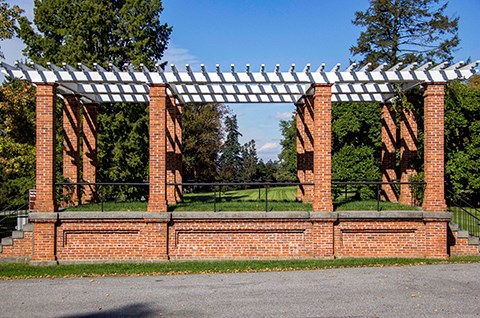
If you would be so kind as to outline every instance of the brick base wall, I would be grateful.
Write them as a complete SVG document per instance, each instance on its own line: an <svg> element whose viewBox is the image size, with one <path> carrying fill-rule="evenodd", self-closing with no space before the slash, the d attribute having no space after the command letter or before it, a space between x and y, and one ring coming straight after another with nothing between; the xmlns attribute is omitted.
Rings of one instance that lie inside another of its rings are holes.
<svg viewBox="0 0 480 318"><path fill-rule="evenodd" d="M472 255L470 249L463 252L462 247L447 248L447 225L451 215L446 213L401 212L342 212L338 213L290 212L225 212L221 213L195 212L156 213L152 212L106 212L32 213L30 217L34 225L33 256L31 236L25 236L24 243L14 244L13 249L5 248L0 258L31 257L34 262L144 261L220 259L274 259L315 258L376 257L408 257L447 258L449 249L455 255Z"/></svg>
<svg viewBox="0 0 480 318"><path fill-rule="evenodd" d="M30 259L32 255L33 233L31 232L24 232L24 238L17 238L13 239L13 245L2 246L2 251L0 254L0 261L3 259Z"/></svg>

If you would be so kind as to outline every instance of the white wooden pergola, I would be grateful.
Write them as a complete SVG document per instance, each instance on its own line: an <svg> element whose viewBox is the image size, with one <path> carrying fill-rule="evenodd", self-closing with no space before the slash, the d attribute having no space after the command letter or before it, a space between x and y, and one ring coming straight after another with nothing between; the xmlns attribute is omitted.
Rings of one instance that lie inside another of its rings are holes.
<svg viewBox="0 0 480 318"><path fill-rule="evenodd" d="M2 62L3 72L10 77L24 79L34 83L56 83L58 94L79 94L85 102L96 103L125 102L149 102L149 85L168 84L168 95L175 97L179 104L192 102L245 103L300 103L303 97L313 94L312 84L332 84L332 102L344 101L361 102L385 102L392 98L398 91L405 91L424 83L446 82L458 79L466 79L475 74L479 61L469 64L462 62L453 64L443 63L436 65L429 63L418 65L414 63L407 65L398 64L393 67L380 66L374 69L367 65L359 67L353 63L341 71L341 65L337 64L329 71L323 64L314 71L309 64L299 71L293 63L287 70L281 70L278 64L269 72L263 64L256 72L247 64L244 70L240 70L233 65L223 71L218 64L211 72L202 64L199 71L195 71L187 64L182 71L172 64L165 70L158 65L152 71L143 66L137 69L131 65L125 65L123 69L111 64L108 70L95 63L93 70L79 63L76 67L65 64L58 66L50 63L46 68L33 63L28 65L19 62L12 66Z"/></svg>
<svg viewBox="0 0 480 318"><path fill-rule="evenodd" d="M311 191L308 195L313 203L313 212L328 212L333 210L331 195L331 103L340 101L353 102L377 102L385 105L400 92L404 92L420 85L424 86L425 179L426 185L423 209L429 212L441 212L446 210L444 195L444 118L444 84L450 81L467 79L477 72L478 61L468 64L461 62L456 63L396 65L390 68L385 65L372 69L370 65L360 66L353 64L344 69L338 63L331 70L322 65L314 70L309 64L300 70L293 64L286 70L281 70L279 64L269 71L262 64L257 71L246 65L244 70L239 70L233 65L222 71L219 65L209 72L203 64L196 72L188 65L181 71L174 64L164 70L159 64L152 70L142 66L138 69L128 64L121 68L111 65L106 69L97 64L92 69L79 63L76 67L65 64L61 66L49 64L45 67L35 64L17 63L13 66L5 63L0 65L7 76L30 81L37 86L37 162L37 201L36 211L52 212L57 209L55 198L55 94L64 97L64 134L70 137L69 149L64 150L64 174L67 163L74 171L71 175L74 180L79 177L78 168L71 166L83 161L83 178L90 176L90 183L95 181L96 139L96 104L117 102L136 103L149 103L149 129L150 143L149 185L150 189L148 211L167 212L167 204L176 202L175 190L169 192L169 184L181 184L181 105L188 102L245 103L294 103L297 108L297 159L302 170L298 177L301 183L313 184ZM83 133L83 160L79 160L79 127L89 130ZM395 149L389 151L395 160ZM80 126L80 113L84 121ZM83 113L78 111L80 107L84 107Z"/></svg>

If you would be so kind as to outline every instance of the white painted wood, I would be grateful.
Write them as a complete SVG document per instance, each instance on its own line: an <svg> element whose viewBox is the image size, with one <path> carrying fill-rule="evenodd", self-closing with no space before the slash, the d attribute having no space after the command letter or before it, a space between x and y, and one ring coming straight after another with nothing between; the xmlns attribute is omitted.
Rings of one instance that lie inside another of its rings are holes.
<svg viewBox="0 0 480 318"><path fill-rule="evenodd" d="M307 64L302 71L295 71L295 64L291 64L287 71L282 71L280 65L276 64L272 72L266 71L263 63L258 72L251 72L250 64L246 65L245 72L238 72L232 63L228 72L222 72L218 63L214 72L208 72L204 64L200 65L200 72L194 72L189 64L185 65L185 71L179 71L175 65L171 63L169 72L164 70L157 64L152 72L142 64L138 70L131 65L124 65L121 69L109 63L109 71L95 63L93 70L80 63L75 68L67 64L62 64L62 67L48 63L46 68L36 64L28 65L17 63L13 66L4 63L0 65L4 73L11 77L24 79L34 83L58 83L60 93L79 93L87 100L101 102L148 102L149 84L167 84L170 89L169 95L174 96L180 103L191 102L220 102L239 103L248 102L295 103L301 100L302 96L311 94L311 85L316 83L325 84L332 84L332 101L385 101L394 96L396 92L410 89L423 83L436 82L446 82L457 79L467 79L477 72L479 60L467 65L462 61L453 64L442 63L433 67L430 62L419 66L415 63L407 65L398 64L387 70L385 63L370 71L370 63L358 69L356 64L349 65L344 71L340 71L340 64L336 64L331 71L326 72L324 63L314 72L310 72L311 65Z"/></svg>

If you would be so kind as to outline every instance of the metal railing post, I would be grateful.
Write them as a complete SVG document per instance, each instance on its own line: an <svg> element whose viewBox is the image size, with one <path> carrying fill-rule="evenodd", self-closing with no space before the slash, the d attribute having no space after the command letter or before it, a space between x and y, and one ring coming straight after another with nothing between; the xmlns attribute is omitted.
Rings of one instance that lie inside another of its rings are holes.
<svg viewBox="0 0 480 318"><path fill-rule="evenodd" d="M214 188L214 212L216 212L216 186L212 187Z"/></svg>

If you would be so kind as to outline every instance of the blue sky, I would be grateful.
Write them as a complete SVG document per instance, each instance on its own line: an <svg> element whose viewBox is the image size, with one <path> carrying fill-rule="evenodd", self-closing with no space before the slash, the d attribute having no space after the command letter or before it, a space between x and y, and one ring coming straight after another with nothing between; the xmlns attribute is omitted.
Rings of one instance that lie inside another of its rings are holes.
<svg viewBox="0 0 480 318"><path fill-rule="evenodd" d="M230 64L235 64L238 69L244 68L245 64L250 64L252 69L259 68L261 64L265 64L267 69L273 69L276 64L280 64L283 70L293 63L299 68L303 68L309 62L314 70L324 62L328 68L340 62L345 68L351 58L349 49L355 42L361 30L351 24L355 11L364 10L368 7L369 0L237 0L233 1L181 0L164 0L163 21L173 26L173 32L164 60L177 65L190 64L193 69L198 69L200 64L205 64L208 69L213 69L217 63L224 69L229 68ZM279 120L289 118L294 110L293 104L230 104L230 108L237 116L240 130L243 134L241 142L255 139L259 156L265 160L276 159L280 149L279 143L281 136L279 129ZM480 42L478 34L478 15L480 8L480 0L451 0L446 13L460 17L459 33L461 41L460 48L455 54L455 60L480 59ZM6 62L14 62L22 57L21 52L23 45L19 39L0 42L1 48L4 53ZM25 9L29 18L33 19L33 0L6 0L11 4L16 4Z"/></svg>

